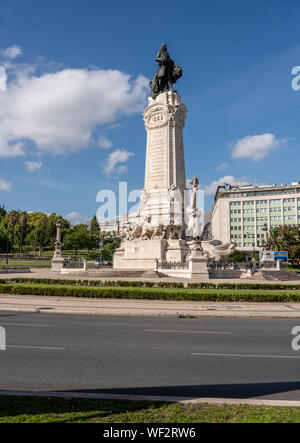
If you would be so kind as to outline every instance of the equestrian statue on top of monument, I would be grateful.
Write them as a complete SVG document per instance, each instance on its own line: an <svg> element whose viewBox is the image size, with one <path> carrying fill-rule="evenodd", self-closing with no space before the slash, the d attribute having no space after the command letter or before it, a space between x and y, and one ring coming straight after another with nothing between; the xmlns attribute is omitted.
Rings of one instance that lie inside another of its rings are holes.
<svg viewBox="0 0 300 443"><path fill-rule="evenodd" d="M217 247L210 241L203 242L201 238L202 230L203 212L200 208L199 183L197 176L188 182L186 178L183 132L188 111L181 98L173 86L183 75L182 68L174 63L169 54L167 45L163 43L157 56L158 70L153 80L150 84L151 89L148 100L148 105L143 114L147 137L145 175L144 188L141 192L140 205L137 212L127 217L127 221L124 225L121 247L114 254L114 269L136 269L150 271L165 268L163 275L170 266L176 275L177 269L173 269L176 265L180 272L184 272L187 278L208 278L208 269L207 265L209 257L223 257L231 253L233 244L225 245L218 241ZM189 190L187 183L191 186Z"/></svg>
<svg viewBox="0 0 300 443"><path fill-rule="evenodd" d="M176 92L173 86L182 76L182 68L174 63L174 62L169 56L167 44L163 43L158 54L157 53L156 61L159 65L157 73L152 82L150 82L151 92L151 98L156 99L159 94L168 91Z"/></svg>

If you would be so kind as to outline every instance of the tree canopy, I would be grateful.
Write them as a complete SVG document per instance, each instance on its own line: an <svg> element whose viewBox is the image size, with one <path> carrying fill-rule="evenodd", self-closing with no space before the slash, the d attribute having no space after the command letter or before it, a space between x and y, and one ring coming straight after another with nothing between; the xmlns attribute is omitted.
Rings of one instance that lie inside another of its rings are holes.
<svg viewBox="0 0 300 443"><path fill-rule="evenodd" d="M296 225L291 226L285 225L274 229L270 233L270 246L273 251L286 251L289 253L289 257L293 260L299 258L300 258L300 228Z"/></svg>

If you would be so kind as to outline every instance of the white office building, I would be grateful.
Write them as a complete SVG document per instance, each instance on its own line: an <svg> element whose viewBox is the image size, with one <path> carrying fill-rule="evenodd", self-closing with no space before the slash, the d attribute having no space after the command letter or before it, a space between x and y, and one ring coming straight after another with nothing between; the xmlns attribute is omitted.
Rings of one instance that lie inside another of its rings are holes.
<svg viewBox="0 0 300 443"><path fill-rule="evenodd" d="M283 225L300 225L300 182L293 182L291 185L281 184L281 186L271 185L264 185L260 186L248 184L242 186L238 185L227 185L219 186L215 196L212 218L212 234L214 239L218 239L225 243L235 241L237 245L237 249L244 251L256 251L261 248L264 237L263 227L266 223L270 230Z"/></svg>

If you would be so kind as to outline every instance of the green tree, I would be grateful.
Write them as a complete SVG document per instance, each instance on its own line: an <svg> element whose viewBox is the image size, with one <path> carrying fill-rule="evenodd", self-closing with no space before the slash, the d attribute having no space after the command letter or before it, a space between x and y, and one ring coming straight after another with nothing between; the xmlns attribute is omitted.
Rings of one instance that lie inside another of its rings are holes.
<svg viewBox="0 0 300 443"><path fill-rule="evenodd" d="M15 231L16 239L19 245L19 252L22 253L24 242L27 234L28 220L28 216L27 212L21 212L19 215L18 221L16 225Z"/></svg>
<svg viewBox="0 0 300 443"><path fill-rule="evenodd" d="M87 230L87 226L86 225L80 224L71 229L68 229L65 234L65 249L69 250L73 250L75 251L75 255L78 255L78 250L81 249L86 249L88 248L89 238L89 234Z"/></svg>
<svg viewBox="0 0 300 443"><path fill-rule="evenodd" d="M246 257L244 252L237 250L230 255L228 259L233 262L237 263L244 262L246 261Z"/></svg>
<svg viewBox="0 0 300 443"><path fill-rule="evenodd" d="M300 231L297 225L290 226L284 225L274 229L270 231L270 246L273 251L286 251L289 253L289 257L294 261L295 259L300 258Z"/></svg>
<svg viewBox="0 0 300 443"><path fill-rule="evenodd" d="M114 233L110 232L106 233L102 233L102 239L103 243L100 252L104 261L111 261L113 260L113 256L116 250L120 247L121 243L121 239Z"/></svg>
<svg viewBox="0 0 300 443"><path fill-rule="evenodd" d="M99 224L96 216L94 216L91 221L90 233L93 235L99 236L100 232L100 226Z"/></svg>
<svg viewBox="0 0 300 443"><path fill-rule="evenodd" d="M6 213L6 211L4 207L4 205L0 206L0 217L5 217Z"/></svg>
<svg viewBox="0 0 300 443"><path fill-rule="evenodd" d="M10 228L11 240L11 253L13 253L14 247L15 229L17 223L20 215L19 211L11 210L10 212L6 214L6 217L9 224L8 228Z"/></svg>

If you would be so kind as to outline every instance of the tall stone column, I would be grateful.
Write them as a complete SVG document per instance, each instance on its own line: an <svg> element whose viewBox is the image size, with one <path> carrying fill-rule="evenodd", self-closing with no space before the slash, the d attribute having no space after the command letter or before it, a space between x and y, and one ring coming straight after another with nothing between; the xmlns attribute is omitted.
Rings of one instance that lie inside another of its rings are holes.
<svg viewBox="0 0 300 443"><path fill-rule="evenodd" d="M151 218L151 223L168 225L170 221L170 191L180 191L183 200L184 191L186 190L186 178L184 149L183 132L187 111L186 106L181 102L181 98L176 92L168 91L159 95L155 100L149 97L148 102L148 106L144 113L144 120L147 133L146 167L145 174L145 186L141 214L144 219ZM178 215L182 216L183 212L183 202L180 210Z"/></svg>
<svg viewBox="0 0 300 443"><path fill-rule="evenodd" d="M186 190L186 180L184 150L183 133L187 111L185 105L181 103L181 97L176 93L169 91L158 96L156 100L149 97L149 105L144 113L144 118L147 135L147 149L145 179L145 190L149 193L157 189L164 189L168 191L173 184L182 190Z"/></svg>
<svg viewBox="0 0 300 443"><path fill-rule="evenodd" d="M54 272L61 272L65 260L64 259L62 252L61 231L61 230L63 226L61 221L59 220L56 225L57 229L57 235L55 245L55 250L53 258L51 264L51 271Z"/></svg>
<svg viewBox="0 0 300 443"><path fill-rule="evenodd" d="M181 98L176 92L167 91L158 95L156 100L149 96L148 105L144 113L144 119L147 135L145 182L141 197L141 205L136 218L126 235L126 240L122 244L120 249L116 251L114 258L114 268L119 269L138 269L153 270L158 260L163 260L182 263L190 251L185 240L184 200L186 188L186 178L183 133L187 111L185 105L181 102Z"/></svg>

